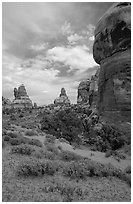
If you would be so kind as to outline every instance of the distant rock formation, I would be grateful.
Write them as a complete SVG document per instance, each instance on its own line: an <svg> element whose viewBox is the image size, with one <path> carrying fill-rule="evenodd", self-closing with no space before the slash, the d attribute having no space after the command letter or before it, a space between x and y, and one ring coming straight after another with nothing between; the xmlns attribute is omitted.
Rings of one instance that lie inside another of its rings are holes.
<svg viewBox="0 0 133 204"><path fill-rule="evenodd" d="M31 108L33 107L32 102L29 98L29 96L28 96L24 85L23 84L19 87L17 88L19 89L15 88L14 89L14 95L15 99L13 101L13 107L16 108Z"/></svg>
<svg viewBox="0 0 133 204"><path fill-rule="evenodd" d="M104 15L99 21L96 27L95 34L95 39L93 49L93 56L95 60L100 66L100 70L98 86L98 109L100 113L105 114L109 112L113 114L126 115L125 119L128 121L130 117L131 105L131 2L122 2L120 3L115 3Z"/></svg>
<svg viewBox="0 0 133 204"><path fill-rule="evenodd" d="M90 78L92 79L86 79L88 80L81 81L78 87L78 93L77 100L77 104L87 104L91 107L96 107L97 102L98 86L99 68L96 72L97 73Z"/></svg>
<svg viewBox="0 0 133 204"><path fill-rule="evenodd" d="M61 90L60 96L54 100L54 104L57 105L70 105L70 101L66 93L66 91L63 87Z"/></svg>

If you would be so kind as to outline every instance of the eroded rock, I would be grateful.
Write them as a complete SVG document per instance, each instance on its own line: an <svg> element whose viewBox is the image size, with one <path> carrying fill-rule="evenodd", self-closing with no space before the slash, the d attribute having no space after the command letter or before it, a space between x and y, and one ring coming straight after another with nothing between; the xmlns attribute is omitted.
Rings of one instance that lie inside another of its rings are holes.
<svg viewBox="0 0 133 204"><path fill-rule="evenodd" d="M100 69L98 85L98 108L100 113L104 113L108 112L113 111L118 114L118 111L121 115L126 114L123 112L127 112L126 117L128 118L125 120L130 120L131 102L131 2L123 2L121 3L117 3L112 6L99 21L96 28L95 33L95 39L93 49L93 55L96 62L100 65Z"/></svg>
<svg viewBox="0 0 133 204"><path fill-rule="evenodd" d="M29 97L26 91L26 89L24 85L23 84L19 87L17 88L19 89L15 88L14 89L14 95L15 99L13 101L13 107L16 108L31 108L33 107L32 102Z"/></svg>
<svg viewBox="0 0 133 204"><path fill-rule="evenodd" d="M63 87L61 90L60 96L54 100L54 104L57 105L70 105L70 101L66 93L66 91Z"/></svg>

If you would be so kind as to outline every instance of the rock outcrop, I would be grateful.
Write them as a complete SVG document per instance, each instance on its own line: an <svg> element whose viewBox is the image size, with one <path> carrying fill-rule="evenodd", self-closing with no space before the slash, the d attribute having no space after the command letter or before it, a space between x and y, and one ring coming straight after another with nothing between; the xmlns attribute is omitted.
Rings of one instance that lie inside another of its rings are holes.
<svg viewBox="0 0 133 204"><path fill-rule="evenodd" d="M54 100L54 104L57 105L70 105L70 101L66 93L66 91L63 87L61 90L60 96Z"/></svg>
<svg viewBox="0 0 133 204"><path fill-rule="evenodd" d="M13 101L13 107L16 108L31 108L33 107L32 102L27 94L26 90L24 85L23 84L19 87L17 88L19 89L15 88L14 89L14 95L15 99Z"/></svg>
<svg viewBox="0 0 133 204"><path fill-rule="evenodd" d="M106 114L110 113L114 115L118 115L125 116L125 120L130 121L131 101L131 2L122 2L120 3L115 3L105 14L99 21L96 27L95 34L95 39L93 49L93 55L96 62L100 65L100 69L98 85L98 107L99 113Z"/></svg>
<svg viewBox="0 0 133 204"><path fill-rule="evenodd" d="M88 79L81 82L80 83L78 87L78 93L77 100L77 104L88 104L88 107L92 108L96 107L97 102L98 88L98 83L99 73L99 69L95 72L97 73L90 78L92 79Z"/></svg>

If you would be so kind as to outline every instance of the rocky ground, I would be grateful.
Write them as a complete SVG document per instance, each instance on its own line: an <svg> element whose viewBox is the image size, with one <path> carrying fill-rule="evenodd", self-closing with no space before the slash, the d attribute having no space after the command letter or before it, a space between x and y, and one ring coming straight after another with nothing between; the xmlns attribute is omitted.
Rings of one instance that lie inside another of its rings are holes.
<svg viewBox="0 0 133 204"><path fill-rule="evenodd" d="M96 202L111 201L130 201L130 182L130 175L131 171L130 164L130 155L123 150L125 157L116 157L113 155L107 155L103 152L93 151L88 147L84 145L71 144L64 138L57 138L41 130L40 120L37 110L33 110L32 113L27 112L23 113L23 117L18 114L14 115L14 121L12 115L3 114L3 156L2 154L3 162L3 196L2 198L4 202L50 202L55 201L69 202L73 201L86 202L92 201Z"/></svg>

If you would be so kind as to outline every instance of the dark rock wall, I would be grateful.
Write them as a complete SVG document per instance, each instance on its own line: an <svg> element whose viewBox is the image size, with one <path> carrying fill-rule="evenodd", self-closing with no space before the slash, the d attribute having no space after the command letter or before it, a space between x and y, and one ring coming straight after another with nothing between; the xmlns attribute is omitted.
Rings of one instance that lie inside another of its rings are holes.
<svg viewBox="0 0 133 204"><path fill-rule="evenodd" d="M130 3L126 2L127 3L122 3L118 3L114 4L100 20L97 25L95 32L95 40L93 48L93 55L96 62L100 64L100 70L98 86L98 106L99 112L112 111L121 111L119 112L128 111L130 115L131 105L131 48L131 7Z"/></svg>

